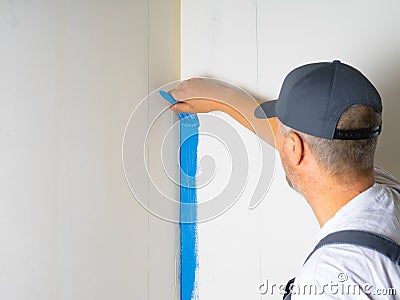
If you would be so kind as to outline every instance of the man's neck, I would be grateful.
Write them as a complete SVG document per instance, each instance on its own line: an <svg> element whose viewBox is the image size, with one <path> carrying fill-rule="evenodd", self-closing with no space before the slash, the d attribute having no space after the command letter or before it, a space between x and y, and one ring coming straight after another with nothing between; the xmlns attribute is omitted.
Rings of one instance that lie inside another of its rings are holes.
<svg viewBox="0 0 400 300"><path fill-rule="evenodd" d="M304 196L311 207L317 219L320 226L321 227L331 218L335 215L338 210L339 210L357 196L369 188L375 183L375 179L373 173L366 176L346 176L346 182L343 182L343 178L339 179L328 176L319 177L318 184L310 184L308 189L304 191ZM314 188L318 186L318 190Z"/></svg>

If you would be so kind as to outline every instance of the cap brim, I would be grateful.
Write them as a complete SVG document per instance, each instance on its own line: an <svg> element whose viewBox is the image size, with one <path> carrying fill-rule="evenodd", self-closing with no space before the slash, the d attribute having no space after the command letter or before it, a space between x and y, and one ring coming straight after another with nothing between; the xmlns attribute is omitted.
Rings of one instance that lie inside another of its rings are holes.
<svg viewBox="0 0 400 300"><path fill-rule="evenodd" d="M275 106L277 102L277 100L273 100L271 101L267 101L261 104L255 109L254 114L255 117L260 119L264 119L274 117L276 117L276 113Z"/></svg>

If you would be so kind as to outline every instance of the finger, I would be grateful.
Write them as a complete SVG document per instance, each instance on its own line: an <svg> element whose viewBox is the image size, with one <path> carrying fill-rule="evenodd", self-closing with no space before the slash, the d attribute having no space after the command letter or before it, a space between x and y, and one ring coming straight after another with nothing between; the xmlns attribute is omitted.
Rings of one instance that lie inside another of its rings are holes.
<svg viewBox="0 0 400 300"><path fill-rule="evenodd" d="M170 107L171 110L176 111L174 110L181 112L190 112L190 107L187 103L183 102L179 102L171 106Z"/></svg>

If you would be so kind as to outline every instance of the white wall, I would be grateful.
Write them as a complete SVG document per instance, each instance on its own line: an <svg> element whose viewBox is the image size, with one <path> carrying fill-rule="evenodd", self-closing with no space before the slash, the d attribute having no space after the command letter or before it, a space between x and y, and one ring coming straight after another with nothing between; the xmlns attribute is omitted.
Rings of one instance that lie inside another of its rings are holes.
<svg viewBox="0 0 400 300"><path fill-rule="evenodd" d="M0 3L0 182L0 293L2 299L146 299L175 298L174 286L176 281L175 258L178 242L177 225L162 221L146 212L132 196L126 183L122 167L121 150L124 130L132 110L152 89L179 77L178 46L179 9L176 1L156 0L107 1L103 0L67 1L2 1ZM144 173L141 185L149 184ZM143 131L148 125L143 118ZM170 190L175 187L164 183Z"/></svg>
<svg viewBox="0 0 400 300"><path fill-rule="evenodd" d="M397 99L400 89L396 81L400 74L399 59L400 42L397 38L400 34L397 15L400 5L397 1L322 1L318 0L296 1L243 1L213 0L199 1L190 0L182 2L182 77L203 76L215 77L230 81L265 99L278 97L280 86L286 74L296 66L315 61L339 59L355 66L367 75L380 91L384 105L384 129L377 155L377 163L399 177L400 168L396 161L400 146L396 132L396 113L400 108ZM235 124L230 117L215 112L214 116L222 117L240 133L249 152L249 181L239 201L223 216L199 225L199 299L258 299L262 297L257 290L258 284L267 278L270 283L283 284L298 271L313 245L318 226L311 211L303 199L291 190L286 183L279 157L276 152L276 169L269 192L255 212L248 210L247 206L259 175L257 142L251 133ZM222 152L204 136L200 138L199 156L207 154L214 156L216 168L221 178L229 176L229 170L223 162ZM229 140L230 136L207 124L209 117L200 116L201 128L223 140ZM199 201L205 201L212 193L205 188L199 190ZM263 144L264 156L274 156L274 152ZM282 299L276 292L273 297L264 297L270 299ZM269 161L270 168L275 166Z"/></svg>

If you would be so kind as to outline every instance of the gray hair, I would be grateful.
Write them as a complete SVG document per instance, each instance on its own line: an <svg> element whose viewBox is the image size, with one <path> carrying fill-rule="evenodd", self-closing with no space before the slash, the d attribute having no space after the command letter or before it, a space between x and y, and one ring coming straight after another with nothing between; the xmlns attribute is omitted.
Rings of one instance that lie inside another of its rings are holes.
<svg viewBox="0 0 400 300"><path fill-rule="evenodd" d="M377 137L359 140L330 140L313 136L294 130L279 122L278 130L280 134L287 137L291 131L296 132L308 146L310 150L315 156L319 165L329 174L333 176L337 176L350 173L363 174L367 174L373 171L374 163L374 156L377 144ZM340 118L337 125L337 129L353 129L368 128L378 126L381 122L381 115L371 107L366 105L353 105L344 112Z"/></svg>

